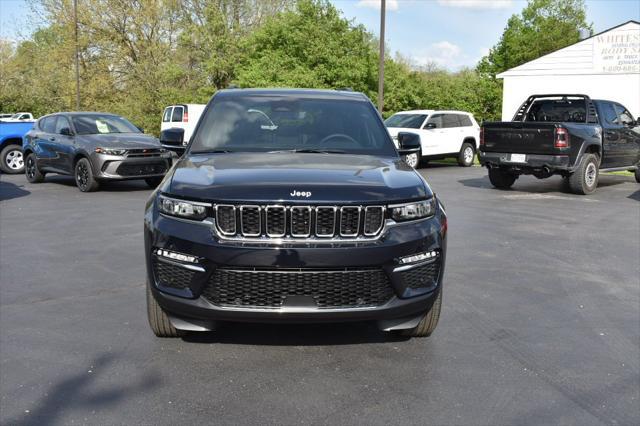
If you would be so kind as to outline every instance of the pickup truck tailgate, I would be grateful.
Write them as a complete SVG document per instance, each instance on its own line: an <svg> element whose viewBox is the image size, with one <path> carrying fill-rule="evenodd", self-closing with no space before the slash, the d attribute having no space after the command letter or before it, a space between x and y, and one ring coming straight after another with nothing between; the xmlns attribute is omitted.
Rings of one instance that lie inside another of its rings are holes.
<svg viewBox="0 0 640 426"><path fill-rule="evenodd" d="M558 125L554 123L527 122L489 122L483 124L484 138L484 146L482 150L488 152L513 153L534 154L553 154L558 152L554 147L555 129Z"/></svg>

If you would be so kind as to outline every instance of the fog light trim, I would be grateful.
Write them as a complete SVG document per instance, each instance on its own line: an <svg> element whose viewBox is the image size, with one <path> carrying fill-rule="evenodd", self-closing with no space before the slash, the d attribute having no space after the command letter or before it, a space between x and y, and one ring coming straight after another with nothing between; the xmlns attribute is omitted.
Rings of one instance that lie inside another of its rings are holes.
<svg viewBox="0 0 640 426"><path fill-rule="evenodd" d="M439 252L435 251L430 251L428 252L418 253L413 255L405 256L399 259L399 264L406 265L429 260L437 258Z"/></svg>
<svg viewBox="0 0 640 426"><path fill-rule="evenodd" d="M157 249L155 252L156 255L162 258L178 261L191 263L198 264L199 260L196 256L188 255L168 250L164 249Z"/></svg>

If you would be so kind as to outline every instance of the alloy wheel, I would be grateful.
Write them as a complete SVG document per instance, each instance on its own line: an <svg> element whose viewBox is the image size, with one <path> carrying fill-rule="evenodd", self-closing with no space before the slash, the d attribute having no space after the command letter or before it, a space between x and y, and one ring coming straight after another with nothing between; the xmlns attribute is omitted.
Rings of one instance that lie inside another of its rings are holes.
<svg viewBox="0 0 640 426"><path fill-rule="evenodd" d="M80 162L77 166L76 177L78 184L82 189L86 189L88 182L89 178L89 174L88 170L86 166L83 162Z"/></svg>
<svg viewBox="0 0 640 426"><path fill-rule="evenodd" d="M33 158L29 157L27 160L26 169L26 173L29 178L32 179L35 177L36 171L36 167Z"/></svg>
<svg viewBox="0 0 640 426"><path fill-rule="evenodd" d="M404 161L410 166L414 168L416 168L418 164L418 155L415 153L411 154L409 154L405 156L404 157Z"/></svg>
<svg viewBox="0 0 640 426"><path fill-rule="evenodd" d="M472 148L468 146L469 147L466 147L463 153L463 156L465 163L470 164L471 164L473 160L474 152Z"/></svg>
<svg viewBox="0 0 640 426"><path fill-rule="evenodd" d="M22 151L18 149L16 149L8 152L5 158L5 162L8 167L13 170L21 170L24 166L24 159Z"/></svg>
<svg viewBox="0 0 640 426"><path fill-rule="evenodd" d="M595 164L591 162L587 166L585 170L585 181L586 185L590 188L594 186L595 184L596 179L597 175L597 169Z"/></svg>

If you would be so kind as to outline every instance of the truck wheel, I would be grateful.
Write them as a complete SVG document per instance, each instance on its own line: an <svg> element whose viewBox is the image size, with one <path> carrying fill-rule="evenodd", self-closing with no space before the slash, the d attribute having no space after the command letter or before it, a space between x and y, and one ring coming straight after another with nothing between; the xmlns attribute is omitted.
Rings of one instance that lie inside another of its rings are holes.
<svg viewBox="0 0 640 426"><path fill-rule="evenodd" d="M634 174L636 181L636 182L640 183L640 166L635 170Z"/></svg>
<svg viewBox="0 0 640 426"><path fill-rule="evenodd" d="M29 183L39 183L43 182L44 178L44 174L40 172L37 166L36 157L34 153L30 153L27 157L25 170L26 177Z"/></svg>
<svg viewBox="0 0 640 426"><path fill-rule="evenodd" d="M488 173L491 184L495 187L499 189L509 189L514 184L518 177L516 174L504 171L498 168L491 168Z"/></svg>
<svg viewBox="0 0 640 426"><path fill-rule="evenodd" d="M405 162L407 164L413 168L418 168L420 164L420 158L418 154L417 153L414 153L403 156L402 158Z"/></svg>
<svg viewBox="0 0 640 426"><path fill-rule="evenodd" d="M431 335L436 328L439 320L442 302L442 289L441 289L432 307L424 316L417 326L413 328L399 331L399 334L406 337L427 337Z"/></svg>
<svg viewBox="0 0 640 426"><path fill-rule="evenodd" d="M75 168L75 178L76 184L80 191L85 192L92 192L98 189L99 185L98 181L94 178L90 162L87 158L82 158L77 161Z"/></svg>
<svg viewBox="0 0 640 426"><path fill-rule="evenodd" d="M171 323L167 315L154 298L149 287L150 283L147 283L146 288L147 316L150 327L157 337L177 337L184 336L186 333L182 330L176 329Z"/></svg>
<svg viewBox="0 0 640 426"><path fill-rule="evenodd" d="M581 160L579 165L572 175L569 176L569 186L572 193L583 195L587 195L593 193L597 188L599 173L598 175L599 164L598 157L593 154L585 154Z"/></svg>
<svg viewBox="0 0 640 426"><path fill-rule="evenodd" d="M19 145L11 144L4 147L0 152L0 170L7 174L18 174L24 172L24 159L21 147Z"/></svg>
<svg viewBox="0 0 640 426"><path fill-rule="evenodd" d="M472 165L474 160L475 152L473 145L465 141L462 146L458 156L458 165L464 167L468 167Z"/></svg>

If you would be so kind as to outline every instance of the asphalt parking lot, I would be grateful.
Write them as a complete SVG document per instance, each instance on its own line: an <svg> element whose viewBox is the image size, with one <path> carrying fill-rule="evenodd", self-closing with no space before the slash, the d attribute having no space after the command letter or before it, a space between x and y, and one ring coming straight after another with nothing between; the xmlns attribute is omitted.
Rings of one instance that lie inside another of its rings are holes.
<svg viewBox="0 0 640 426"><path fill-rule="evenodd" d="M630 176L602 176L599 191L588 197L563 193L560 179L521 178L510 192L493 190L480 167L432 166L421 170L447 206L450 230L443 312L438 330L428 339L403 340L391 337L365 323L307 326L228 324L217 332L176 339L156 339L148 328L145 311L142 212L150 191L142 182L114 183L97 193L81 194L69 177L49 176L44 184L28 184L24 176L0 175L0 424L27 424L356 424L510 425L514 424L635 425L640 424L640 185Z"/></svg>

